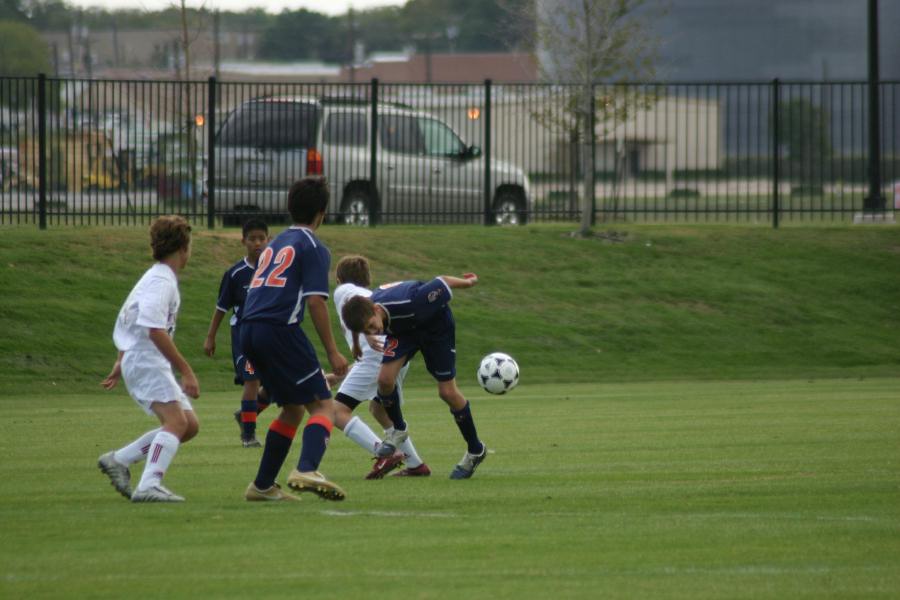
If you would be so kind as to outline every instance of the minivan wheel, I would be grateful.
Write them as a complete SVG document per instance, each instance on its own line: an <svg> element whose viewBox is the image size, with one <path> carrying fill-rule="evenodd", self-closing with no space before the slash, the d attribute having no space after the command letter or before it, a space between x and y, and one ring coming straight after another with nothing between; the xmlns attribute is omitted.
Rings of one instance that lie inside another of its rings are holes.
<svg viewBox="0 0 900 600"><path fill-rule="evenodd" d="M355 190L347 193L344 199L341 211L341 216L343 223L348 225L367 226L369 223L369 196L364 192L359 190Z"/></svg>
<svg viewBox="0 0 900 600"><path fill-rule="evenodd" d="M494 214L495 224L500 225L521 225L525 224L526 219L522 202L519 196L510 190L499 193L494 205Z"/></svg>

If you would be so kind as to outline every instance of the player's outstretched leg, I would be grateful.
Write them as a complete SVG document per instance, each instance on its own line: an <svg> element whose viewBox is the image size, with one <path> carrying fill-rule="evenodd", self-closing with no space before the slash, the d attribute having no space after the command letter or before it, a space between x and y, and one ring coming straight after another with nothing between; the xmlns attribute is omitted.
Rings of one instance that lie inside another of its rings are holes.
<svg viewBox="0 0 900 600"><path fill-rule="evenodd" d="M409 477L419 477L430 476L431 471L418 454L414 446L411 438L409 438L399 446L399 450L403 453L405 468L393 474L392 476Z"/></svg>
<svg viewBox="0 0 900 600"><path fill-rule="evenodd" d="M460 462L456 466L450 475L450 479L466 479L471 477L478 466L483 462L487 455L487 448L479 439L469 403L458 389L454 378L447 381L440 381L438 385L440 396L449 406L455 421L461 433L467 444L467 451Z"/></svg>
<svg viewBox="0 0 900 600"><path fill-rule="evenodd" d="M333 414L333 408L330 400L318 400L308 406L311 414L304 428L301 453L297 468L292 471L287 480L288 487L297 492L311 492L317 494L320 498L337 501L344 500L346 495L341 487L327 479L318 469L325 452L333 425L327 414Z"/></svg>
<svg viewBox="0 0 900 600"><path fill-rule="evenodd" d="M109 477L110 482L117 491L126 498L130 499L132 491L130 484L130 472L127 466L115 460L114 456L116 452L110 451L100 456L98 460L98 468Z"/></svg>
<svg viewBox="0 0 900 600"><path fill-rule="evenodd" d="M250 482L244 496L247 501L256 502L285 501L300 501L299 497L291 494L285 493L277 483L273 483L273 485L267 489L263 490L257 489L255 482Z"/></svg>

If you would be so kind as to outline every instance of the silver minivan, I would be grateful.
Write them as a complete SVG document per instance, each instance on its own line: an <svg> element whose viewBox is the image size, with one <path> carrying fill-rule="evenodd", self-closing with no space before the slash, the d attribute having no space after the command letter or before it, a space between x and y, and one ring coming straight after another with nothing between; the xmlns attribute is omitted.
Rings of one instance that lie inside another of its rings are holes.
<svg viewBox="0 0 900 600"><path fill-rule="evenodd" d="M325 175L332 188L331 216L345 223L367 225L373 203L380 222L395 223L482 222L484 218L485 162L478 147L466 145L448 125L429 114L403 106L387 103L377 104L376 185L371 183L371 105L368 101L344 98L324 99L293 96L248 100L232 111L217 134L215 174L215 212L235 218L256 214L285 214L285 192L293 181L306 175ZM520 168L500 161L490 160L491 212L497 224L524 224L532 208L527 177Z"/></svg>

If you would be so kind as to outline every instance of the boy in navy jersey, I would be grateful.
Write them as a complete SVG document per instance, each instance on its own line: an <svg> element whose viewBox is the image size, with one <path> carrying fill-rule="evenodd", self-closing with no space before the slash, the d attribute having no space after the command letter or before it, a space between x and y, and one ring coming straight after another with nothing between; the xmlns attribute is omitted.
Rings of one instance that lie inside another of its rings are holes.
<svg viewBox="0 0 900 600"><path fill-rule="evenodd" d="M378 392L377 401L383 405L394 424L394 430L379 448L378 455L389 455L409 437L402 414L396 383L397 377L405 362L420 350L428 370L437 381L439 395L449 406L459 429L467 444L467 451L450 475L450 479L465 479L471 477L477 467L487 456L487 448L478 437L469 404L455 383L455 323L448 304L452 297L452 289L473 287L479 280L474 273L467 273L462 277L440 276L428 282L407 281L383 285L369 297L355 296L346 301L342 309L342 318L347 327L355 334L353 351L355 358L361 354L358 334L373 335L386 334L382 363L378 377Z"/></svg>
<svg viewBox="0 0 900 600"><path fill-rule="evenodd" d="M291 185L288 197L288 209L294 225L277 236L261 254L245 300L240 334L242 351L253 366L270 397L282 410L268 430L258 473L245 492L247 501L296 500L295 496L282 492L275 480L287 456L305 411L310 414L302 433L302 444L299 462L287 479L287 486L297 492L310 491L327 500L344 500L344 491L318 471L333 426L334 408L331 393L313 347L300 326L307 310L326 352L333 372L340 377L346 374L349 362L338 350L331 329L327 303L330 253L314 233L324 220L329 199L329 190L324 178L307 177Z"/></svg>
<svg viewBox="0 0 900 600"><path fill-rule="evenodd" d="M234 310L230 320L232 357L235 374L234 381L236 385L243 385L243 390L240 410L234 415L241 428L241 439L244 447L257 447L261 445L255 436L257 415L265 409L269 403L265 390L260 389L258 378L251 364L247 362L240 348L240 340L239 336L243 305L259 257L269 240L267 224L258 220L249 220L242 227L242 242L246 251L246 256L230 267L224 274L220 284L216 308L213 314L204 346L205 353L212 358L216 349L216 335L220 325L229 310Z"/></svg>

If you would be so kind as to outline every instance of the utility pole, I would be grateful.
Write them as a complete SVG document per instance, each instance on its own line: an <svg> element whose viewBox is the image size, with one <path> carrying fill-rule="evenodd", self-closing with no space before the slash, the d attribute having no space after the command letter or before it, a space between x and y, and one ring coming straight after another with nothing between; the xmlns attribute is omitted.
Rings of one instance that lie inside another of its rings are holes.
<svg viewBox="0 0 900 600"><path fill-rule="evenodd" d="M214 76L218 81L220 77L221 48L220 47L220 15L219 10L214 10L213 15L213 52Z"/></svg>
<svg viewBox="0 0 900 600"><path fill-rule="evenodd" d="M348 8L349 34L349 50L348 54L349 58L349 66L348 70L350 83L355 83L355 64L356 42L356 28L353 9L352 6Z"/></svg>
<svg viewBox="0 0 900 600"><path fill-rule="evenodd" d="M869 138L869 162L868 166L869 182L869 193L864 202L864 212L881 212L885 210L885 202L881 192L881 150L880 127L880 105L879 98L880 90L878 24L878 0L869 0L868 5L868 88L869 104L868 108Z"/></svg>

